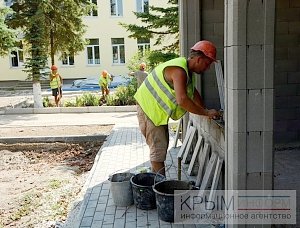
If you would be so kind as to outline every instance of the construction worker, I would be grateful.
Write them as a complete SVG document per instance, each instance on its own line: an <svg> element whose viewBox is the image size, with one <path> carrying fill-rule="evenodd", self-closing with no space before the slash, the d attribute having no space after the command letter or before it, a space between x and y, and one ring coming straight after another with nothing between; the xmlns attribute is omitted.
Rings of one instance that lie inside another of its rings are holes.
<svg viewBox="0 0 300 228"><path fill-rule="evenodd" d="M138 87L140 87L140 86L145 79L147 77L148 73L149 72L145 71L146 67L146 63L142 62L139 67L139 70L138 71L129 73L130 76L134 76L137 80Z"/></svg>
<svg viewBox="0 0 300 228"><path fill-rule="evenodd" d="M105 70L103 70L100 76L99 81L99 86L101 87L102 97L103 98L108 95L109 95L109 89L108 87L111 81L113 80L111 75Z"/></svg>
<svg viewBox="0 0 300 228"><path fill-rule="evenodd" d="M153 172L159 172L165 176L165 162L169 141L168 122L170 118L177 120L181 118L187 111L196 114L206 116L210 118L217 118L221 115L214 109L207 110L204 103L199 93L195 87L195 74L200 74L207 70L216 59L216 48L214 44L209 41L203 40L196 43L191 49L188 59L181 57L170 60L157 66L147 77L139 88L134 96L138 104L137 108L137 112L140 128L142 133L145 137L150 150L150 159Z"/></svg>
<svg viewBox="0 0 300 228"><path fill-rule="evenodd" d="M50 79L50 86L52 90L52 94L54 97L56 106L58 107L59 106L59 102L62 96L62 89L61 89L63 82L63 80L61 76L57 71L57 66L53 65L51 67L51 71L49 79Z"/></svg>

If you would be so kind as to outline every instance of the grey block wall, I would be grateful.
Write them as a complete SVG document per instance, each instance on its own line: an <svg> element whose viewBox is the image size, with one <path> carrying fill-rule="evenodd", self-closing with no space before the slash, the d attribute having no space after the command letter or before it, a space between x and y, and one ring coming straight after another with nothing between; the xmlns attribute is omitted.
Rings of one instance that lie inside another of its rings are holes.
<svg viewBox="0 0 300 228"><path fill-rule="evenodd" d="M267 82L260 81L264 83L274 84L274 144L299 141L300 139L300 0L275 0L276 9L275 20L275 25L274 78L270 78ZM187 19L189 22L182 26L186 28L183 41L187 43L184 46L190 47L195 42L200 39L205 39L210 40L216 44L217 48L217 58L221 60L224 67L224 0L204 0L200 1L190 0L185 9L190 13L183 16L193 15L193 20ZM217 86L214 67L212 66L210 70L204 73L201 78L197 83L203 97L208 108L220 108L219 96ZM254 27L256 32L246 34L255 43L263 32L261 26L254 23L248 25ZM251 84L256 84L255 77L251 78L249 77L246 82L241 79L239 83L244 83L248 84L248 89ZM236 49L235 52L251 52L255 55L260 50L246 50ZM260 61L250 63L259 71L262 66ZM245 74L242 69L233 69ZM252 10L251 14L255 15L258 11ZM199 19L201 21L200 25L196 23ZM187 56L189 52L185 51L184 55ZM251 69L252 73L255 74L255 70ZM238 12L236 12L235 17L238 17ZM241 61L237 59L233 61ZM259 57L254 59L259 60ZM273 62L273 59L268 60ZM260 15L255 16L260 17Z"/></svg>
<svg viewBox="0 0 300 228"><path fill-rule="evenodd" d="M275 38L275 71L274 76L275 98L274 121L274 143L282 143L298 141L300 140L300 0L276 0L276 15Z"/></svg>
<svg viewBox="0 0 300 228"><path fill-rule="evenodd" d="M226 106L225 113L225 128L226 154L225 158L226 170L226 189L272 189L273 153L273 72L275 8L275 1L247 0L225 0L226 4L225 11L225 22L226 26L225 35L224 61L225 83L225 102Z"/></svg>
<svg viewBox="0 0 300 228"><path fill-rule="evenodd" d="M199 2L201 2L202 16L201 29L202 39L211 40L217 47L217 59L223 61L224 51L224 0L203 0ZM220 109L220 103L218 90L215 70L213 64L209 70L202 75L202 85L206 85L201 87L201 93L203 96L206 104L208 108Z"/></svg>

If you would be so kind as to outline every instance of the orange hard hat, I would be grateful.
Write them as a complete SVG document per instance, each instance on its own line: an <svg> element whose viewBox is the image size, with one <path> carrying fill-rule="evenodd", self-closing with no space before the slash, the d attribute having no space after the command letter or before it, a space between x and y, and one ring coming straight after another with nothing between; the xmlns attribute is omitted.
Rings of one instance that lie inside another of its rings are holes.
<svg viewBox="0 0 300 228"><path fill-rule="evenodd" d="M216 49L215 45L211 42L206 40L202 40L198 42L190 49L196 51L200 51L204 53L204 55L213 60L214 61L216 61Z"/></svg>
<svg viewBox="0 0 300 228"><path fill-rule="evenodd" d="M57 66L53 65L51 66L51 70L57 70L58 69Z"/></svg>

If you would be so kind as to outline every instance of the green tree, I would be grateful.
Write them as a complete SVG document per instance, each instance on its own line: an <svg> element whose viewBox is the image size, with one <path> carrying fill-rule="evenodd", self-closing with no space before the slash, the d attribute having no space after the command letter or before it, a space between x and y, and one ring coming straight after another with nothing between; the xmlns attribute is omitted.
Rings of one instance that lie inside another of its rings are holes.
<svg viewBox="0 0 300 228"><path fill-rule="evenodd" d="M44 10L45 8L45 1L35 0L28 0L24 1L15 1L11 7L14 11L9 21L9 25L14 28L21 28L24 36L24 40L27 48L28 56L25 60L24 66L26 67L24 71L28 73L28 78L32 79L33 85L34 107L39 108L43 107L42 100L40 81L40 77L43 71L47 65L47 40L45 40L46 35L45 18Z"/></svg>
<svg viewBox="0 0 300 228"><path fill-rule="evenodd" d="M144 62L145 64L146 62L147 70L147 71L155 66L151 65L151 64L148 59L151 52L149 51L145 51L144 53L138 52L131 58L127 64L127 65L128 68L130 72L135 71L140 68L139 67L140 63Z"/></svg>
<svg viewBox="0 0 300 228"><path fill-rule="evenodd" d="M90 12L95 5L91 4L91 2L87 0L63 0L65 1L57 0L49 0L46 9L45 8L46 19L45 23L48 27L47 32L47 37L49 41L50 49L49 47L52 66L55 64L55 54L61 53L63 56L66 52L67 55L74 55L83 50L85 45L85 40L83 36L86 30L86 27L83 22L82 18Z"/></svg>
<svg viewBox="0 0 300 228"><path fill-rule="evenodd" d="M24 35L24 40L27 48L29 56L25 61L25 70L28 74L28 78L33 80L34 107L42 107L42 101L40 83L40 78L47 68L48 58L49 54L50 54L52 65L55 62L54 55L59 52L63 53L74 54L84 49L84 42L83 35L85 31L85 27L82 21L82 17L91 7L90 0L64 0L60 1L56 0L15 0L11 7L14 12L9 20L9 25L13 28L21 28Z"/></svg>
<svg viewBox="0 0 300 228"><path fill-rule="evenodd" d="M5 22L6 19L10 12L11 14L12 10L7 7L0 7L0 56L4 56L5 55L11 50L15 47L15 44L17 40L17 32L14 30L9 28Z"/></svg>
<svg viewBox="0 0 300 228"><path fill-rule="evenodd" d="M121 23L119 24L132 34L128 36L132 38L146 39L151 38L156 40L155 46L163 44L163 42L169 39L171 34L175 38L174 42L168 43L169 44L164 46L159 50L151 51L148 58L148 62L152 65L157 65L157 63L166 61L167 60L178 56L179 52L179 28L178 5L178 0L169 0L168 3L170 6L165 8L152 6L149 6L150 11L146 12L134 12L135 16L143 23L129 24Z"/></svg>

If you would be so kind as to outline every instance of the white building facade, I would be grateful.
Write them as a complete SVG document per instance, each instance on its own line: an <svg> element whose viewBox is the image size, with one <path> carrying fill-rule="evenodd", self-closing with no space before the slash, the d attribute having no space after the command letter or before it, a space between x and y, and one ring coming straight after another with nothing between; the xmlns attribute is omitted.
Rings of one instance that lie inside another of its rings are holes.
<svg viewBox="0 0 300 228"><path fill-rule="evenodd" d="M141 22L136 17L133 12L142 12L149 9L149 6L167 7L167 0L90 0L97 6L97 10L92 11L90 15L84 18L84 22L87 26L87 30L84 36L85 39L89 40L89 44L85 46L85 50L74 56L67 56L63 59L59 59L60 56L56 56L55 63L58 67L60 73L64 79L91 78L99 76L102 70L106 70L113 75L127 75L128 71L127 64L130 59L140 50L144 50L149 48L153 50L160 47L153 47L154 40L149 39L143 40L139 40L127 37L131 34L119 24L121 22L127 24L136 24ZM0 72L0 81L5 81L26 80L27 75L23 70L23 66L26 54L23 50L22 44L20 43L19 51L12 51L9 55L0 58L1 71ZM49 68L50 66L50 57L49 59Z"/></svg>

